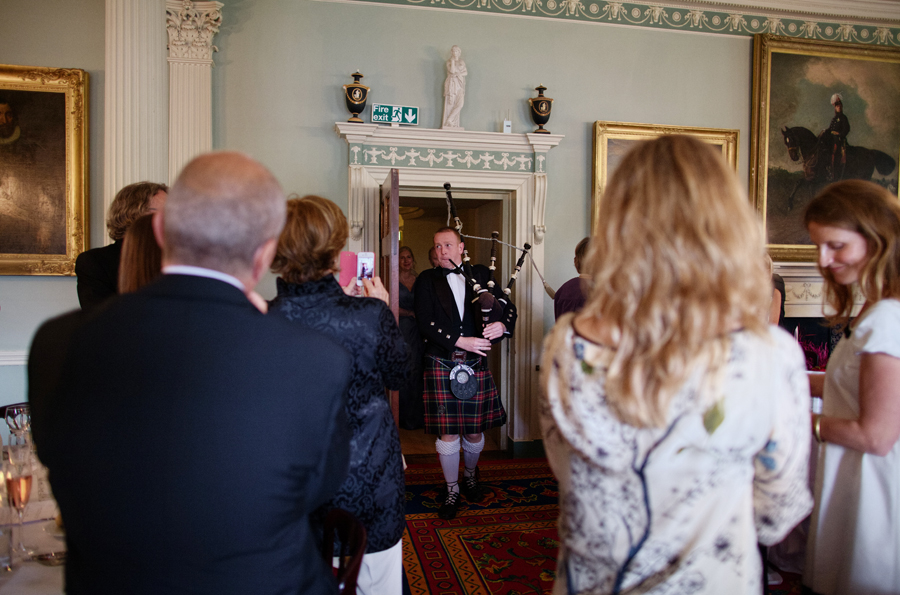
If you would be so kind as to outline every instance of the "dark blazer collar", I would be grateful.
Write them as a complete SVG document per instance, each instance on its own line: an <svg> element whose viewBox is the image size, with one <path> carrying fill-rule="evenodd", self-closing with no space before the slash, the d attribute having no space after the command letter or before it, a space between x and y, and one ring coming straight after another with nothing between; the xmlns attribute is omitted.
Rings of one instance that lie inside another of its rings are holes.
<svg viewBox="0 0 900 595"><path fill-rule="evenodd" d="M435 274L433 280L435 288L435 293L442 307L449 318L458 323L460 320L459 311L456 305L455 298L446 277L441 268L434 269Z"/></svg>
<svg viewBox="0 0 900 595"><path fill-rule="evenodd" d="M226 282L211 278L179 274L163 274L159 279L139 291L145 295L181 299L204 300L230 303L235 305L253 307L241 290Z"/></svg>

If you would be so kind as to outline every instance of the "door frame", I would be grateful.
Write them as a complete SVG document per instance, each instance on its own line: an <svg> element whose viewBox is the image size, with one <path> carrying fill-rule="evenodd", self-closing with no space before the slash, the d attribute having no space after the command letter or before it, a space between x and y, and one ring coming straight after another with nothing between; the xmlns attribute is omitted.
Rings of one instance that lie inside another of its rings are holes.
<svg viewBox="0 0 900 595"><path fill-rule="evenodd" d="M336 132L348 142L349 187L348 216L351 227L349 251L374 251L379 241L380 191L391 169L399 169L400 186L443 190L443 184L448 181L456 191L480 191L504 193L504 213L509 213L510 235L502 239L517 246L531 243L531 258L540 270L544 270L544 216L547 197L547 174L544 168L548 151L560 142L562 135L512 134L381 127L369 124L336 123ZM501 448L508 448L508 440L527 441L541 439L539 419L539 368L544 330L545 291L540 279L526 259L511 296L518 309L518 319L513 339L507 342L502 357L500 387L501 398L508 414L507 431L501 435ZM397 146L418 148L406 151L406 162L413 163L412 151L423 155L429 147L444 147L469 160L469 166L432 167L418 158L417 167L401 167L402 163L381 162L398 153ZM529 151L531 155L530 162L519 160L514 167L508 156ZM483 166L471 167L476 155L484 157ZM502 160L487 161L488 153L503 156Z"/></svg>

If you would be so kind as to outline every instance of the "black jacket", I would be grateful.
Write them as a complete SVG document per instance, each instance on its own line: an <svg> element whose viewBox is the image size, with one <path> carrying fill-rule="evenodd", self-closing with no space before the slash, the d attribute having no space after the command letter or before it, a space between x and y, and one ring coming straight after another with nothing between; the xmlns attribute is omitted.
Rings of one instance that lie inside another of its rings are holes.
<svg viewBox="0 0 900 595"><path fill-rule="evenodd" d="M442 268L434 268L419 273L414 289L416 318L418 326L426 343L426 353L446 358L456 349L455 344L460 336L482 336L484 326L480 309L477 303L471 302L477 296L467 283L464 301L464 319L461 319L451 290ZM505 324L508 334L494 339L491 343L496 343L513 334L517 315L516 308L510 299L503 294L498 283L492 292L495 298L504 300L503 311L500 321ZM474 265L473 276L480 285L486 288L490 270L482 265Z"/></svg>
<svg viewBox="0 0 900 595"><path fill-rule="evenodd" d="M182 275L166 275L138 292L115 298L92 313L77 312L49 321L38 330L32 345L28 371L35 443L59 505L67 532L66 586L68 594L219 594L334 593L335 585L315 543L307 515L332 496L345 478L348 462L348 434L344 410L351 361L345 350L323 335L259 313L237 288L218 280Z"/></svg>

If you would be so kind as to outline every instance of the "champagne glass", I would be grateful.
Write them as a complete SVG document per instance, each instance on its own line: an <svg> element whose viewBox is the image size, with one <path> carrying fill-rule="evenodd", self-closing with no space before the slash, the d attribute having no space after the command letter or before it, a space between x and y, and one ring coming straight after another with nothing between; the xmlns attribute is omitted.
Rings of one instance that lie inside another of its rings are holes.
<svg viewBox="0 0 900 595"><path fill-rule="evenodd" d="M22 430L14 430L10 432L8 451L9 460L3 473L6 485L8 504L17 511L18 541L10 540L15 543L14 552L24 560L29 560L29 553L23 542L23 529L24 511L30 497L32 482L32 449L30 432Z"/></svg>

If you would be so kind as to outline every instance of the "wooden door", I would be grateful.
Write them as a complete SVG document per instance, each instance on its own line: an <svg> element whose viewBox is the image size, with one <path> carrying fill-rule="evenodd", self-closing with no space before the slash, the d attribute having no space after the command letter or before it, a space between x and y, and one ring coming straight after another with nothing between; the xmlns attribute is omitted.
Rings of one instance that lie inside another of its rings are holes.
<svg viewBox="0 0 900 595"><path fill-rule="evenodd" d="M398 255L400 230L399 225L399 190L398 169L391 169L381 191L380 256L380 274L385 287L390 295L390 308L399 325L399 266ZM395 423L399 428L399 391L388 391L391 408Z"/></svg>

